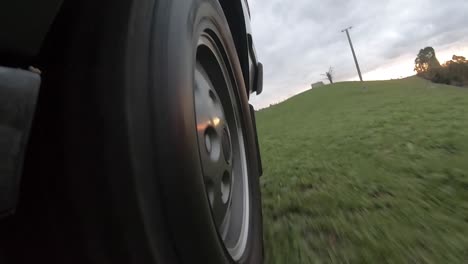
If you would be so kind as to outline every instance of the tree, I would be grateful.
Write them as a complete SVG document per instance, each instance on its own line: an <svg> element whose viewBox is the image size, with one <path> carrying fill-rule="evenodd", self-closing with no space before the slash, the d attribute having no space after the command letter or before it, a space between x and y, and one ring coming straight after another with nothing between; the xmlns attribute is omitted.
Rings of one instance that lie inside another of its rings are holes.
<svg viewBox="0 0 468 264"><path fill-rule="evenodd" d="M448 61L441 66L447 71L447 75L450 80L452 84L461 86L467 83L468 83L468 62L465 57L461 56L453 55L452 60Z"/></svg>
<svg viewBox="0 0 468 264"><path fill-rule="evenodd" d="M416 71L418 75L428 78L432 78L437 72L437 70L441 68L441 66L436 56L435 50L431 47L427 47L425 48L420 50L415 60L415 66L414 71Z"/></svg>
<svg viewBox="0 0 468 264"><path fill-rule="evenodd" d="M453 55L452 60L453 61L456 63L460 63L464 64L468 63L468 62L464 56L461 56Z"/></svg>
<svg viewBox="0 0 468 264"><path fill-rule="evenodd" d="M326 76L327 79L329 80L330 84L333 84L334 74L333 68L330 65L329 71L324 74L321 75Z"/></svg>
<svg viewBox="0 0 468 264"><path fill-rule="evenodd" d="M468 62L465 57L461 56L453 55L452 60L448 61L441 66L439 62L436 57L434 49L431 47L427 47L421 50L420 51L415 60L415 70L418 75L433 82L438 83L461 86L468 84Z"/></svg>

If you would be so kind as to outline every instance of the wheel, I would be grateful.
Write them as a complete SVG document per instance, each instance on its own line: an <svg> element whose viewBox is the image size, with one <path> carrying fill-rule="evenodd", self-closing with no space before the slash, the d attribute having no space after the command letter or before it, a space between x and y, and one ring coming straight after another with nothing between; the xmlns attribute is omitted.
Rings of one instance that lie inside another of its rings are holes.
<svg viewBox="0 0 468 264"><path fill-rule="evenodd" d="M159 0L122 1L67 1L50 33L38 62L44 72L38 109L26 162L20 206L16 215L8 225L2 246L8 263L27 263L40 259L55 263L263 263L261 202L254 131L243 76L232 36L218 0Z"/></svg>

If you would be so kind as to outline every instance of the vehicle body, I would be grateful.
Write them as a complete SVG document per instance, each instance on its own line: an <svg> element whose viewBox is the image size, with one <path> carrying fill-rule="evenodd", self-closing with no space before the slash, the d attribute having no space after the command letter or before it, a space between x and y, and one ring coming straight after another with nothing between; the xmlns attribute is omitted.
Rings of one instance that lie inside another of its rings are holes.
<svg viewBox="0 0 468 264"><path fill-rule="evenodd" d="M164 46L153 52L160 54L158 50L163 48L170 50L173 43L175 47L179 42L174 42L171 37L166 40L156 39L151 42L150 37L142 33L143 30L152 30L151 21L159 21L155 30L161 32L154 35L159 37L167 33L168 36L180 36L172 32L165 32L164 23L173 23L167 27L183 27L179 22L171 20L171 16L163 19L164 12L178 12L184 15L186 11L196 12L196 16L211 16L215 17L212 22L205 23L202 18L199 27L204 26L210 32L210 27L220 27L220 32L214 31L214 40L212 40L208 33L204 38L204 31L200 35L200 41L207 41L204 46L199 43L194 47L197 63L195 67L195 77L202 78L199 80L194 80L196 87L194 89L205 82L209 83L207 87L210 89L217 89L216 98L222 101L218 107L221 107L221 114L218 114L228 128L225 127L224 130L239 126L236 130L221 133L222 144L230 145L226 147L230 153L221 154L226 158L226 163L233 163L233 161L227 161L229 155L229 159L248 159L245 164L236 165L236 161L228 169L230 173L245 171L246 175L252 174L252 169L256 172L253 174L260 176L262 173L258 142L256 138L254 111L253 107L241 102L248 100L249 95L255 92L259 94L262 92L263 66L259 63L252 40L252 31L250 26L250 11L246 0L191 0L194 3L191 7L186 1L153 0L138 2L133 0L108 1L106 4L96 3L96 12L94 8L92 1L82 1L87 3L74 3L70 0L44 0L44 1L33 1L33 0L3 1L0 3L0 233L10 228L4 226L14 225L17 230L19 225L14 222L21 222L24 226L25 218L30 218L31 215L38 213L37 209L30 209L38 204L22 206L22 200L30 201L34 199L31 196L36 196L39 193L48 196L50 192L36 190L35 186L46 186L59 193L62 179L54 177L54 183L49 183L46 176L41 180L43 171L37 173L37 178L28 182L42 183L22 183L22 174L34 175L34 168L42 167L42 164L47 163L43 158L51 154L51 160L57 163L57 175L60 175L60 171L67 171L70 175L76 173L68 168L70 162L66 160L73 158L74 155L80 156L81 159L87 159L83 150L72 152L76 154L68 154L67 144L73 144L73 141L60 141L62 136L65 137L74 132L67 132L70 126L85 130L84 126L88 124L96 124L96 121L90 121L92 119L94 120L104 113L98 111L89 113L93 116L90 119L85 112L89 110L80 110L80 104L73 101L77 97L86 100L85 92L80 92L77 83L83 80L78 72L82 70L79 68L68 66L70 61L74 63L69 65L80 65L76 63L82 63L78 55L73 55L73 53L87 54L89 58L97 58L97 60L103 56L107 56L109 62L113 57L106 54L101 56L105 52L97 52L93 55L89 55L89 51L93 52L92 46L87 53L81 53L79 45L74 46L81 38L74 38L73 35L96 37L100 42L94 43L96 50L104 50L100 45L106 43L113 54L119 54L117 49L132 51L128 53L134 54L133 57L128 57L126 53L121 60L131 65L131 63L138 63L138 65L149 65L145 63L154 54L150 53L138 52L142 42L153 43L157 42ZM206 47L212 47L213 55L208 54L206 56L215 56L218 62L222 61L229 64L220 64L220 69L228 71L223 73L229 93L220 92L212 78L213 73L209 72L211 66L205 66L208 62L205 62L203 56L198 54L204 52L198 49L206 49ZM260 253L248 253L249 249L243 249L238 252L235 249L244 238L241 237L245 236L245 239L250 241L250 230L244 236L243 229L234 233L234 236L239 236L236 246L231 250L227 244L224 244L226 253L224 253L237 263L250 263L259 257L252 256ZM172 186L178 182L172 182L174 179L165 179L159 183L163 187L161 196L168 197L167 200L164 200L164 212L171 216L172 212L166 207L174 204L176 208L181 198L172 198L174 191L168 187ZM248 185L242 192L243 187L235 187L233 182L234 175L229 175L228 190L229 204L234 203L234 188L240 188L240 193L245 193L244 196L253 191L250 190L250 178L243 178L243 185ZM206 116L212 117L212 113L198 106L205 98L200 99L195 95L194 99L198 108L195 109L197 125ZM183 73L182 70L170 66L173 62L171 61L168 62L169 66L161 65L161 62L150 67L169 72L167 76L175 76ZM46 155L30 153L44 153L48 151L46 149L45 138L59 137L60 145ZM138 74L126 65L124 68L126 69L120 83L116 84L124 86L128 84L121 84L127 80L134 82L134 85L142 82L130 77ZM113 114L108 111L104 122L106 127L103 124L102 131L116 131ZM0 262L2 262L2 245L6 245L10 242L21 238L16 232L3 237L3 241L0 241ZM175 242L179 251L189 251L190 258L204 257L201 254L186 249L189 242ZM91 105L99 110L108 107L106 100L111 100L113 105L119 105L119 99L113 99L112 93L110 99L105 99L101 103ZM88 70L87 74L97 74L95 78L108 79L111 83L118 80L113 80L113 75L104 75L110 77L101 77L99 71L99 64L95 70ZM158 261L171 259L174 260L172 253L164 253L164 248L158 250L163 251L156 254ZM88 13L91 18L89 21L97 21L98 23L94 22L101 35L93 36L91 31L92 23L86 24ZM188 149L181 152L177 149L174 157L181 161L187 161ZM225 33L223 28L223 17L225 17L229 28L227 32L231 32L235 51L231 49L229 33ZM238 56L234 60L239 61L241 75L229 75L229 71L237 72L237 64L228 62L234 58L232 56L235 54ZM241 210L243 220L250 223L248 211L251 210L251 204ZM120 112L123 118L130 116L125 106L109 108ZM157 108L163 108L165 110L173 107L176 111L178 106L167 104L165 108L163 101L157 101L155 104ZM119 39L119 36L127 36L127 38L116 44L116 49L105 39ZM239 95L235 88L230 88L230 80L240 88L245 89L245 95ZM129 150L129 152L122 152L122 156L129 156L131 161L140 157ZM168 170L169 165L164 165L162 161L164 158L158 153L158 168L160 167ZM52 105L63 107L63 114L53 113ZM211 151L211 138L209 142L201 143L200 148L207 147ZM218 217L211 199L211 210L214 218ZM100 24L99 14L110 14L103 19L103 25ZM225 221L231 219L226 212L220 216ZM94 262L98 257L99 253L89 253ZM102 148L115 149L116 148L103 142ZM53 136L44 131L52 128L53 126L55 131ZM132 123L127 123L132 120L125 120L121 124L127 124L133 130ZM244 148L253 150L250 154L243 154ZM164 92L167 99L174 95L168 91ZM111 11L106 11L106 4L112 4ZM69 43L60 48L60 42L64 40ZM203 140L206 134L199 134L198 141ZM91 95L91 98L103 98L100 94ZM106 22L111 20L114 16L115 26ZM173 117L180 123L187 116L179 118ZM71 86L76 92L69 92L66 87ZM243 202L238 203L250 203L246 197L241 199ZM97 81L91 76L89 80L90 82L102 83ZM230 236L230 230L234 228L222 229ZM177 97L178 104L184 100L184 97ZM74 118L79 120L80 125L72 123ZM185 263L185 257L179 257L180 263ZM162 126L163 121L159 121L153 126ZM205 168L205 161L202 160L203 171L212 167ZM82 192L76 195L83 198L72 198L84 200ZM214 11L221 7L223 15ZM241 80L245 83L241 84L229 78ZM95 152L101 153L100 147L96 146ZM46 209L48 198L42 201ZM127 99L134 95L126 95L120 98ZM223 210L228 210L231 215L230 204ZM175 123L167 120L164 126ZM69 83L60 91L62 83ZM139 118L139 114L132 114L132 118ZM93 219L100 220L97 212ZM93 234L86 238L88 242L92 239ZM172 80L162 76L159 80ZM106 134L107 138L113 138L113 134ZM108 171L115 169L107 167L102 169ZM174 175L184 174L185 172L174 172ZM133 218L128 221L135 223L138 220ZM255 251L260 252L256 241ZM135 99L137 106L142 99ZM211 256L212 260L205 263L213 262L216 257ZM227 49L227 51L221 50L221 53L216 53L219 49ZM56 184L58 189L54 189L50 186ZM93 187L79 187L85 190ZM180 235L175 231L174 237L178 237ZM59 152L62 151L65 153L63 158ZM92 167L87 168L93 170L93 167L98 165L88 165ZM146 128L143 122L139 127ZM79 149L79 146L72 146L71 148ZM83 108L90 103L83 103ZM108 155L108 150L101 156ZM99 197L100 194L96 192L95 197ZM62 98L73 98L68 101ZM220 136L217 133L213 140ZM55 208L57 215L60 209ZM57 101L64 100L63 103L57 103ZM163 151L171 151L167 149L167 145ZM35 164L29 168L27 164ZM213 118L219 123L218 117ZM46 166L54 167L53 163ZM41 133L42 127L47 127ZM70 193L66 193L64 196L70 196ZM95 138L86 142L90 142L97 139ZM143 166L136 169L143 170ZM172 220L158 220L158 221L172 221ZM129 263L121 259L122 263ZM77 142L87 139L78 139ZM242 242L250 245L251 242ZM182 240L177 238L171 238L175 240ZM106 32L111 32L108 37ZM110 217L106 214L103 218ZM163 235L158 235L160 240ZM131 36L139 36L131 39ZM76 139L78 135L72 135ZM75 183L75 186L79 186L79 183ZM227 243L223 237L223 243ZM165 56L163 53L158 57ZM119 194L122 199L126 198ZM56 119L58 124L54 125ZM124 212L125 214L130 214L130 212ZM81 225L87 221L83 220ZM156 14L163 14L158 17ZM130 139L133 142L137 139ZM220 36L220 40L215 39ZM199 65L203 64L199 70ZM183 149L186 145L181 145ZM90 150L89 155L93 155ZM194 34L198 32L195 29ZM176 87L169 85L167 87ZM65 116L71 113L71 116ZM114 183L111 184L111 190ZM168 216L168 219L174 219ZM228 34L226 39L224 36ZM129 92L129 93L137 93L137 92ZM131 151L139 151L139 149ZM75 223L73 219L71 223ZM3 249L6 253L7 249ZM165 11L164 8L169 8ZM115 65L119 66L118 62ZM132 135L127 135L132 138ZM205 138L206 141L210 138ZM88 215L84 216L87 219ZM219 223L214 223L219 226ZM245 176L245 177L252 177L252 176ZM54 203L61 203L56 201Z"/></svg>

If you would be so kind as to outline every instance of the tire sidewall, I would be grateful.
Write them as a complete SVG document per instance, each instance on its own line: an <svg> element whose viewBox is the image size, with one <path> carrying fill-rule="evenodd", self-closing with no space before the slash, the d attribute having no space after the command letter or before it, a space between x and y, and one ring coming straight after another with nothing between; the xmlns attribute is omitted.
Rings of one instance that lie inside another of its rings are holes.
<svg viewBox="0 0 468 264"><path fill-rule="evenodd" d="M244 134L249 175L250 209L250 222L246 250L239 263L261 263L261 236L261 210L257 168L253 162L256 158L255 144L246 91L239 61L229 27L218 2L214 0L176 0L160 5L156 10L153 34L150 71L155 73L151 82L153 86L154 110L156 136L154 143L158 153L156 162L165 200L167 216L177 250L183 263L229 263L233 262L223 245L214 225L204 185L197 140L194 98L194 70L196 63L197 44L200 35L207 26L217 35L226 54L226 62L235 82L233 86L237 97Z"/></svg>

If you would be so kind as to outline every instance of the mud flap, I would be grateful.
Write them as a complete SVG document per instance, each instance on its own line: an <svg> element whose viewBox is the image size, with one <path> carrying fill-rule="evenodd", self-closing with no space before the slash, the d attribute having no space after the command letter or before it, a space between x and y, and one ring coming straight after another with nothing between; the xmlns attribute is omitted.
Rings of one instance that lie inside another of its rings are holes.
<svg viewBox="0 0 468 264"><path fill-rule="evenodd" d="M260 149L258 139L257 129L256 125L255 112L254 107L251 105L249 105L250 107L251 121L252 119L254 131L255 137L255 141L257 154L257 158L258 170L259 176L262 176L263 172L261 157Z"/></svg>

